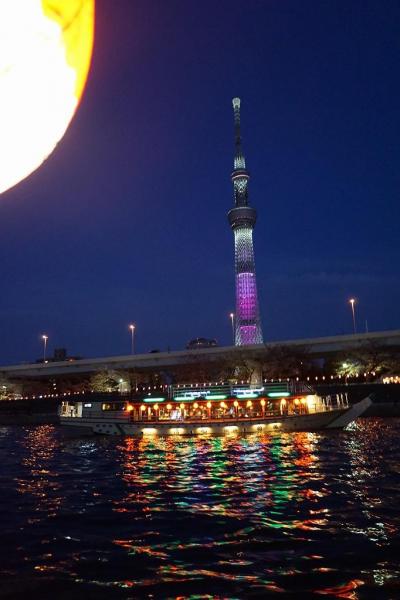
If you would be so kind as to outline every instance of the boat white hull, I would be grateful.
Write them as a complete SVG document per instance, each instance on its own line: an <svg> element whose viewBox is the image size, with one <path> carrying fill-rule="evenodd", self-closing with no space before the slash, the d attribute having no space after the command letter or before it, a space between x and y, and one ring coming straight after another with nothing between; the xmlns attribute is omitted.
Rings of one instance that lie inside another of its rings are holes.
<svg viewBox="0 0 400 600"><path fill-rule="evenodd" d="M146 421L132 422L122 419L81 418L60 416L61 425L66 425L84 433L91 433L109 435L124 435L138 437L150 435L177 435L188 436L208 434L215 435L222 435L229 433L251 434L275 431L314 431L326 429L342 429L366 411L371 404L370 398L365 399L347 408L336 409L322 412L308 414L273 417L202 421Z"/></svg>

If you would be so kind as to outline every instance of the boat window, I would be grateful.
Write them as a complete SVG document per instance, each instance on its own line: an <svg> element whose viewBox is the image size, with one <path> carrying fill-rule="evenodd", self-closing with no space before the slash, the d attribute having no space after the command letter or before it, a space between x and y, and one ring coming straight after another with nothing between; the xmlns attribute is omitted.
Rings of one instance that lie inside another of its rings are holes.
<svg viewBox="0 0 400 600"><path fill-rule="evenodd" d="M110 403L103 403L102 406L102 410L105 411L119 411L124 409L124 403L122 402L112 402Z"/></svg>
<svg viewBox="0 0 400 600"><path fill-rule="evenodd" d="M84 406L86 408L92 407L92 404L90 403L85 403Z"/></svg>

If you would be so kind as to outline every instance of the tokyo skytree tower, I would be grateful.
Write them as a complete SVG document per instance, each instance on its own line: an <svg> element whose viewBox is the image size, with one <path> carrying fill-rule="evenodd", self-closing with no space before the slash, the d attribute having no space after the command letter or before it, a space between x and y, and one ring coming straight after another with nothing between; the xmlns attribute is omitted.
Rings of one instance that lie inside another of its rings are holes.
<svg viewBox="0 0 400 600"><path fill-rule="evenodd" d="M248 184L249 176L246 166L241 143L240 118L240 98L234 98L232 102L234 111L235 135L235 148L234 169L231 177L234 189L234 207L228 212L228 219L234 233L235 249L236 306L235 331L235 345L262 344L263 340L259 310L256 280L254 255L252 234L257 215L255 209L248 205Z"/></svg>

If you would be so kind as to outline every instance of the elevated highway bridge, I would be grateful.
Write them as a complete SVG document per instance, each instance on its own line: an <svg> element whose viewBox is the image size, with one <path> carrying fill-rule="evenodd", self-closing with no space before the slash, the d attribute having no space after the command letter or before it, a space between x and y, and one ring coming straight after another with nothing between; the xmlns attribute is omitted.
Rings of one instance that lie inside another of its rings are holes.
<svg viewBox="0 0 400 600"><path fill-rule="evenodd" d="M310 358L327 358L333 355L360 348L371 343L388 351L400 352L400 330L391 330L379 332L282 341L256 345L224 347L215 347L192 350L139 354L53 362L0 366L0 375L10 380L35 379L44 379L60 377L68 378L106 370L121 371L133 370L144 371L167 371L180 366L202 363L208 365L222 363L226 361L265 361L269 350L278 347L283 348L287 347L304 349Z"/></svg>

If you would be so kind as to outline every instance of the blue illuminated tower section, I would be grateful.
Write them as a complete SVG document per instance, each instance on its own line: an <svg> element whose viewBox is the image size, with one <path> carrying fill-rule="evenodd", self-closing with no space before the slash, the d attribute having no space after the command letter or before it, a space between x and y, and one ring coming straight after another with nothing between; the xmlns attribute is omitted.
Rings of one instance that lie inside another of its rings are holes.
<svg viewBox="0 0 400 600"><path fill-rule="evenodd" d="M262 332L258 301L253 244L253 230L257 215L255 210L248 205L248 183L249 177L242 149L240 123L240 98L233 98L235 133L235 148L234 169L231 177L234 189L234 207L228 212L228 219L234 233L235 251L236 303L235 336L235 346L263 343Z"/></svg>

